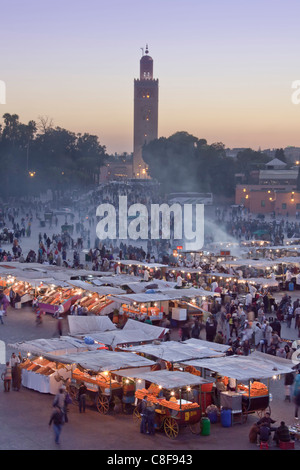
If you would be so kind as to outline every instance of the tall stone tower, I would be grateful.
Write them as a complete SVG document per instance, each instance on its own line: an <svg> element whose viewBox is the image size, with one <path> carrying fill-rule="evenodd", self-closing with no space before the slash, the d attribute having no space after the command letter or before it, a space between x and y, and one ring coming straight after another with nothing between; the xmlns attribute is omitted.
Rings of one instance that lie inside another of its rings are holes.
<svg viewBox="0 0 300 470"><path fill-rule="evenodd" d="M158 137L158 80L153 78L153 59L149 56L148 45L140 61L140 78L134 80L134 136L133 159L133 178L148 178L147 170L147 166L142 157L142 149L143 145L148 143Z"/></svg>

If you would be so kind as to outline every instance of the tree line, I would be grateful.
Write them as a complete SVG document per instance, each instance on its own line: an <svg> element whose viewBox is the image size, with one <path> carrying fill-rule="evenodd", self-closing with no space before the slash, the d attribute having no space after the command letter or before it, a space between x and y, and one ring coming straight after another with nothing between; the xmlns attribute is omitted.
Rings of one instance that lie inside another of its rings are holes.
<svg viewBox="0 0 300 470"><path fill-rule="evenodd" d="M109 156L106 151L106 147L100 143L97 136L86 133L75 133L63 128L54 126L52 119L40 115L37 121L31 120L27 124L21 123L17 114L5 113L3 117L3 124L0 124L0 162L2 173L2 183L0 187L0 198L5 198L38 195L48 189L61 192L74 189L91 189L99 184L101 167L109 159L117 160L119 156ZM208 144L206 139L196 137L185 131L175 133L169 137L162 137L149 142L143 149L143 158L148 166L150 176L160 182L163 193L174 192L210 192L219 196L230 197L234 196L236 183L235 174L243 174L243 183L253 183L255 179L254 171L263 168L270 158L266 153L249 148L239 151L235 158L227 156L224 144L220 142ZM274 156L285 162L284 151L279 148ZM128 160L128 155L125 151L121 158ZM300 175L298 183L300 189Z"/></svg>
<svg viewBox="0 0 300 470"><path fill-rule="evenodd" d="M206 139L196 137L186 132L177 132L168 138L162 137L154 140L143 147L143 158L148 166L150 176L161 182L165 192L210 192L219 196L230 197L234 196L236 184L236 174L242 174L243 183L250 184L255 182L255 171L265 168L265 164L271 160L270 156L260 150L256 151L250 148L241 149L235 157L227 156L224 144L220 142L208 144ZM285 162L285 157L283 149L277 149L274 156Z"/></svg>
<svg viewBox="0 0 300 470"><path fill-rule="evenodd" d="M21 123L17 114L5 113L3 117L3 123L0 127L0 164L2 172L2 183L0 187L0 196L4 199L11 197L17 197L29 195L37 195L46 190L62 191L68 189L90 188L99 183L100 168L107 158L106 147L101 145L97 136L86 133L75 133L63 128L54 126L51 118L40 116L37 121L32 120L25 124Z"/></svg>

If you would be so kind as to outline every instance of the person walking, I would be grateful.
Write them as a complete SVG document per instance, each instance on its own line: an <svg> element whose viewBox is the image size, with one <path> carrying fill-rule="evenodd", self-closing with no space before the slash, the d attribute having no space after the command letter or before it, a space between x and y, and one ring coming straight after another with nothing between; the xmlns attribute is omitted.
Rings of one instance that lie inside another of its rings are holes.
<svg viewBox="0 0 300 470"><path fill-rule="evenodd" d="M87 388L83 381L81 383L78 392L79 411L81 413L85 413L86 407L86 398Z"/></svg>
<svg viewBox="0 0 300 470"><path fill-rule="evenodd" d="M298 369L298 373L295 379L294 386L294 390L293 394L295 406L295 411L294 416L296 421L297 420L298 422L298 411L300 404L300 372Z"/></svg>
<svg viewBox="0 0 300 470"><path fill-rule="evenodd" d="M10 303L8 297L4 294L2 299L1 300L1 309L3 309L5 317L6 315L7 317L7 308Z"/></svg>
<svg viewBox="0 0 300 470"><path fill-rule="evenodd" d="M12 389L16 391L19 391L21 386L21 370L19 367L20 360L18 356L14 353L13 352L9 363L11 367L12 373Z"/></svg>
<svg viewBox="0 0 300 470"><path fill-rule="evenodd" d="M67 411L66 395L66 391L65 386L62 385L59 389L58 393L56 394L54 399L53 402L53 407L59 407L63 414L64 422L68 422Z"/></svg>
<svg viewBox="0 0 300 470"><path fill-rule="evenodd" d="M56 329L56 333L55 331L53 335L54 337L57 333L59 335L57 336L62 336L62 319L60 316L57 320Z"/></svg>
<svg viewBox="0 0 300 470"><path fill-rule="evenodd" d="M2 376L1 376L4 382L4 391L9 393L11 384L12 376L12 369L9 363L10 362L6 362L6 366Z"/></svg>
<svg viewBox="0 0 300 470"><path fill-rule="evenodd" d="M55 406L49 422L49 427L53 423L54 434L55 438L55 442L56 444L60 444L60 437L62 429L63 423L63 413L59 406Z"/></svg>
<svg viewBox="0 0 300 470"><path fill-rule="evenodd" d="M284 382L285 392L285 401L291 402L291 392L292 386L294 382L294 375L291 371L290 373L285 374Z"/></svg>

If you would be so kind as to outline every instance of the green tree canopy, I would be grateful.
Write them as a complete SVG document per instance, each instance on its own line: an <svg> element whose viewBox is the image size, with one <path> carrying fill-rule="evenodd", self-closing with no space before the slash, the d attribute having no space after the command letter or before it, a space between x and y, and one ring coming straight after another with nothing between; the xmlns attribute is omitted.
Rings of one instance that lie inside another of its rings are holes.
<svg viewBox="0 0 300 470"><path fill-rule="evenodd" d="M26 124L21 123L17 114L5 113L3 117L3 124L0 128L0 162L3 174L0 192L0 197L19 196L29 194L38 194L46 189L74 189L91 187L99 181L100 168L107 157L105 146L101 145L97 136L86 133L80 133L76 134L60 127L53 127L52 122L42 118L38 124L34 121L30 121ZM34 177L29 176L31 171Z"/></svg>

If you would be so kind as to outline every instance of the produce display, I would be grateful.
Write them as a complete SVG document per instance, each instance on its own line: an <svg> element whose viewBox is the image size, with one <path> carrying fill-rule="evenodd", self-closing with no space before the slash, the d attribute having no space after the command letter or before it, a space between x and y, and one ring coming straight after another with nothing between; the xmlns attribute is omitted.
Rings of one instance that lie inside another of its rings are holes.
<svg viewBox="0 0 300 470"><path fill-rule="evenodd" d="M268 389L266 385L260 382L255 381L251 384L250 389L250 396L261 396L268 395ZM240 383L237 387L238 390L242 392L246 392L249 396L249 387L245 385L241 384Z"/></svg>
<svg viewBox="0 0 300 470"><path fill-rule="evenodd" d="M112 300L108 300L106 296L101 296L99 299L99 294L95 293L91 294L84 295L80 300L80 306L87 309L89 313L98 314L100 314L101 310L106 306L113 302Z"/></svg>
<svg viewBox="0 0 300 470"><path fill-rule="evenodd" d="M180 410L188 410L194 408L199 408L199 405L196 403L191 402L185 403L183 403L178 400L171 400L161 399L163 400L159 400L159 404L167 408L171 408L170 409L179 411Z"/></svg>
<svg viewBox="0 0 300 470"><path fill-rule="evenodd" d="M201 376L201 372L194 367L192 366L188 366L185 368L185 372L188 372L192 374L197 376Z"/></svg>
<svg viewBox="0 0 300 470"><path fill-rule="evenodd" d="M158 307L148 307L150 308L144 307L144 306L139 309L129 305L123 303L122 308L124 312L125 313L131 315L140 315L154 317L159 317L161 313Z"/></svg>
<svg viewBox="0 0 300 470"><path fill-rule="evenodd" d="M39 303L47 304L52 305L58 305L59 303L69 299L79 294L79 293L78 289L70 288L66 288L68 289L52 289L45 294L39 297L38 299Z"/></svg>
<svg viewBox="0 0 300 470"><path fill-rule="evenodd" d="M14 283L13 285L5 289L4 292L5 295L9 296L10 290L11 288L17 294L21 295L19 296L21 297L26 294L30 294L32 291L32 286L26 282L19 281L19 282Z"/></svg>
<svg viewBox="0 0 300 470"><path fill-rule="evenodd" d="M76 381L88 383L95 385L97 385L102 388L120 388L120 384L115 380L111 379L110 375L108 374L100 373L96 375L91 375L88 373L81 370L77 368L73 370L72 374L72 378L76 380Z"/></svg>
<svg viewBox="0 0 300 470"><path fill-rule="evenodd" d="M186 400L178 400L173 396L169 401L164 398L157 398L160 391L159 387L157 385L151 384L148 389L143 388L139 389L135 392L135 397L139 399L143 399L147 395L147 401L154 403L158 403L162 406L170 409L179 411L180 410L187 410L193 408L199 408L199 404L191 402L186 402Z"/></svg>
<svg viewBox="0 0 300 470"><path fill-rule="evenodd" d="M35 373L47 376L52 374L58 370L59 369L63 367L63 365L57 365L53 362L51 362L46 359L41 358L37 358L33 360L32 361L28 359L24 362L19 365L20 368L29 371L35 372Z"/></svg>

